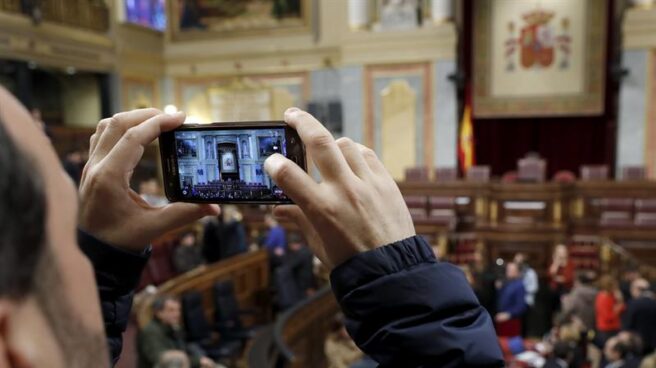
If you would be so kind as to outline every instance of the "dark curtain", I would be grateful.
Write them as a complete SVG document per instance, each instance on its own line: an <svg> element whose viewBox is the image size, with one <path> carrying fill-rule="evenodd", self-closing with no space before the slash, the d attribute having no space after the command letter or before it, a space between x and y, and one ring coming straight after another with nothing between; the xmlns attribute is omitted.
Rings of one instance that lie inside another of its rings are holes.
<svg viewBox="0 0 656 368"><path fill-rule="evenodd" d="M589 164L606 164L612 166L612 161L607 161L607 152L614 150L614 141L608 141L607 126L604 116L599 117L536 119L475 119L474 123L476 158L478 165L490 165L494 175L501 175L506 172L516 169L517 160L529 152L536 152L547 159L547 168L549 177L559 170L569 170L578 175L579 166Z"/></svg>
<svg viewBox="0 0 656 368"><path fill-rule="evenodd" d="M618 84L612 76L614 62L617 58L618 31L613 10L613 0L609 0L607 76L605 110L603 114L598 116L578 116L551 118L473 119L476 160L477 165L491 165L493 175L502 175L506 172L516 169L517 160L529 152L536 152L547 160L548 177L561 170L570 170L578 176L580 166L588 164L606 164L613 173L615 159L617 100ZM465 84L470 87L472 73L473 55L473 28L472 17L475 0L466 0L463 4L463 16L460 37L460 65L465 71ZM461 101L466 100L465 91L469 88L461 88Z"/></svg>

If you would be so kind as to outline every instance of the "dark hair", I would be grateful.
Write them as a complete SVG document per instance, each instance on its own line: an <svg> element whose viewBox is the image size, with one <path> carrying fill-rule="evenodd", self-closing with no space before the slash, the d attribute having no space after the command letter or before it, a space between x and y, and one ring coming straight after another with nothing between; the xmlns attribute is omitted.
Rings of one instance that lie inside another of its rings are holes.
<svg viewBox="0 0 656 368"><path fill-rule="evenodd" d="M19 149L12 140L2 122L0 121L0 187L0 297L6 297L18 299L23 297L33 290L35 272L40 258L45 248L45 236L46 204L42 178L33 164L30 158Z"/></svg>
<svg viewBox="0 0 656 368"><path fill-rule="evenodd" d="M577 278L580 283L585 285L589 285L593 283L595 278L594 274L589 271L585 271L587 272L582 272L578 274Z"/></svg>
<svg viewBox="0 0 656 368"><path fill-rule="evenodd" d="M628 345L622 341L616 340L615 344L613 345L611 349L616 352L617 352L621 359L625 359L628 355L630 351L630 349Z"/></svg>
<svg viewBox="0 0 656 368"><path fill-rule="evenodd" d="M569 363L574 353L574 348L569 343L561 341L559 341L554 345L553 352L553 356L560 359L567 361Z"/></svg>

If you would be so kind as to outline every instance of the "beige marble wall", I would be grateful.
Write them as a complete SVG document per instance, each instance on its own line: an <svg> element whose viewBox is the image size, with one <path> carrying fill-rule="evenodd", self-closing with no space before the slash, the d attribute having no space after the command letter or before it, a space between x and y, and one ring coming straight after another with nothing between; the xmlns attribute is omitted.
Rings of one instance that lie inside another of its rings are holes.
<svg viewBox="0 0 656 368"><path fill-rule="evenodd" d="M623 31L624 52L623 59L623 66L629 70L629 75L622 80L622 89L639 88L636 92L636 96L627 101L620 98L620 112L618 142L618 167L623 163L644 165L650 178L656 179L656 105L653 101L656 97L656 8L645 9L641 8L635 8L627 11L624 18ZM636 101L642 102L636 107Z"/></svg>

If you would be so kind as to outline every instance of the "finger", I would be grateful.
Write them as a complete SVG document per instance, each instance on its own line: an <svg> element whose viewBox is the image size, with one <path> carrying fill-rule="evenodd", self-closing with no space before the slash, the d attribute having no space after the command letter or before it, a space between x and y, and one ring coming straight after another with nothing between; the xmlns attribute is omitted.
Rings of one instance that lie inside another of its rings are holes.
<svg viewBox="0 0 656 368"><path fill-rule="evenodd" d="M90 140L90 148L89 153L90 161L93 156L98 143L99 139L105 131L111 120L111 118L105 118L107 119L102 119L98 124L95 132L92 136Z"/></svg>
<svg viewBox="0 0 656 368"><path fill-rule="evenodd" d="M181 203L174 203L158 208L153 208L149 216L153 216L148 223L154 224L155 228L152 229L154 233L161 234L175 229L194 222L206 216L217 216L221 213L218 205L208 204Z"/></svg>
<svg viewBox="0 0 656 368"><path fill-rule="evenodd" d="M385 175L391 177L391 176L385 167L382 163L378 158L375 152L371 149L361 144L356 143L365 161L373 173L379 175Z"/></svg>
<svg viewBox="0 0 656 368"><path fill-rule="evenodd" d="M288 220L296 224L303 234L309 246L315 255L328 267L333 268L332 264L327 257L323 242L319 235L316 231L314 227L302 211L301 208L295 205L281 205L274 208L273 213L276 218Z"/></svg>
<svg viewBox="0 0 656 368"><path fill-rule="evenodd" d="M185 117L184 113L180 112L173 114L162 114L152 117L144 122L129 129L125 133L105 158L109 169L115 172L130 172L135 168L142 156L145 147L159 137L162 132L168 131L176 128L183 124Z"/></svg>
<svg viewBox="0 0 656 368"><path fill-rule="evenodd" d="M321 173L322 177L328 180L337 178L350 172L348 165L330 132L310 114L297 108L290 108L285 113L285 121L293 128L297 131L300 137Z"/></svg>
<svg viewBox="0 0 656 368"><path fill-rule="evenodd" d="M155 116L162 114L160 110L153 108L146 108L119 113L108 119L106 124L101 124L105 126L104 130L98 136L98 141L95 150L96 158L98 161L103 159L108 154L121 138L127 130Z"/></svg>
<svg viewBox="0 0 656 368"><path fill-rule="evenodd" d="M292 161L279 154L273 154L267 158L264 164L264 168L267 173L272 179L283 191L290 198L297 204L305 208L318 197L319 190L319 186L308 174Z"/></svg>
<svg viewBox="0 0 656 368"><path fill-rule="evenodd" d="M355 142L348 138L342 137L337 140L336 142L347 162L351 169L359 178L364 179L371 177L372 172L369 166L365 160L359 147L355 143Z"/></svg>

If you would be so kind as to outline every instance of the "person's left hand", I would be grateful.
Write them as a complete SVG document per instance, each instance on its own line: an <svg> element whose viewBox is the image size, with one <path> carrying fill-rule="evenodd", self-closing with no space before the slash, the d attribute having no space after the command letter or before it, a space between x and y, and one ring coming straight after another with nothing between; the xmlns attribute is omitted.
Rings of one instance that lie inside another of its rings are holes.
<svg viewBox="0 0 656 368"><path fill-rule="evenodd" d="M158 236L208 215L219 215L219 207L215 205L204 205L184 203L175 203L160 207L153 207L146 203L129 185L132 174L143 154L145 147L159 137L162 132L169 131L183 124L185 117L184 113L165 114L158 110L150 108L130 111L117 114L111 118L102 120L90 140L89 160L84 168L80 185L80 201L79 224L80 228L104 242L123 249L137 252L141 251Z"/></svg>

